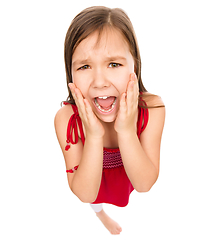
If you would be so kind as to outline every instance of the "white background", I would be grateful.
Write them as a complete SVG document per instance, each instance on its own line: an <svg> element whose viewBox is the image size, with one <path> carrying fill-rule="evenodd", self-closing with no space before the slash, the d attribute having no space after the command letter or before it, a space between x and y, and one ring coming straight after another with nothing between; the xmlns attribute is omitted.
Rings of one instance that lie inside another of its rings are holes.
<svg viewBox="0 0 212 240"><path fill-rule="evenodd" d="M118 239L172 240L177 239L212 239L211 227L212 219L211 163L212 159L211 149L212 119L211 109L212 59L212 9L210 1L184 0L172 1L168 0L114 1L79 1L63 0L9 1L0 4L0 99L1 108L0 127L1 148L0 153L0 217L1 221L0 238L4 240L11 239ZM66 99L67 95L63 54L63 46L66 32L73 17L85 8L94 5L102 5L110 7L120 7L127 12L134 26L139 42L142 60L142 76L144 84L148 91L160 95L164 100L166 107L166 122L162 141L160 177L149 193L132 193L129 204L125 209L112 206L105 206L106 212L122 226L123 230L120 236L111 236L95 216L88 204L83 204L70 191L67 182L63 157L54 130L54 117L60 106L60 102Z"/></svg>

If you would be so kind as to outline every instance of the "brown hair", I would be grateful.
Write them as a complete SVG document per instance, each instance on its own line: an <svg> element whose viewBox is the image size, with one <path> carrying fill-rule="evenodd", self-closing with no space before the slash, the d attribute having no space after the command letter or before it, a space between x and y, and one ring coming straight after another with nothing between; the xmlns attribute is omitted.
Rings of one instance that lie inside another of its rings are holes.
<svg viewBox="0 0 212 240"><path fill-rule="evenodd" d="M71 68L72 66L72 57L74 52L76 48L80 43L82 41L95 31L99 31L99 38L101 34L106 27L110 27L120 31L125 39L129 46L130 51L134 59L135 65L135 72L137 76L139 85L139 90L143 97L148 96L149 95L142 82L141 75L141 61L139 49L137 41L133 27L131 22L129 18L125 12L121 9L117 8L112 9L105 7L98 6L87 8L78 14L73 20L67 32L65 40L65 63L67 84L69 95L67 99L67 102L74 104L74 100L68 85L72 80ZM145 108L145 106L140 106Z"/></svg>

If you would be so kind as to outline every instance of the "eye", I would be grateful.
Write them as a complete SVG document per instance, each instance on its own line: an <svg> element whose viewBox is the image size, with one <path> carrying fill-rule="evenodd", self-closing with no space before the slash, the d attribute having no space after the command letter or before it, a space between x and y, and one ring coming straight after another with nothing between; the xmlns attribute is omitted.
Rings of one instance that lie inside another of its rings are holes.
<svg viewBox="0 0 212 240"><path fill-rule="evenodd" d="M118 63L110 63L109 66L111 68L116 68L122 65Z"/></svg>
<svg viewBox="0 0 212 240"><path fill-rule="evenodd" d="M85 70L90 68L90 66L89 65L85 65L81 67L76 70Z"/></svg>

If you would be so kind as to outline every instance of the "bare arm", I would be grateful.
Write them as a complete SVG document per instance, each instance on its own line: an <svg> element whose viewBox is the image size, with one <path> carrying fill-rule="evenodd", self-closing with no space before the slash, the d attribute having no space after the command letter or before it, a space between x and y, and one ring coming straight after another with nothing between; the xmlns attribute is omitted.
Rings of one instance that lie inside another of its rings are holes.
<svg viewBox="0 0 212 240"><path fill-rule="evenodd" d="M91 119L94 115L90 107L83 99L78 91L78 109L81 115L81 119L84 119L84 124L87 129L86 134L86 140L84 146L80 140L76 145L72 145L68 151L64 151L66 142L65 135L66 137L66 129L68 121L70 117L73 112L70 106L66 106L61 109L57 114L55 118L55 126L56 132L65 160L67 169L71 169L78 164L79 166L78 170L73 173L68 173L68 179L69 185L74 194L83 202L93 202L97 197L101 181L103 160L103 137L104 133L99 124L99 132L97 131L98 125L95 118ZM84 114L90 119L89 123L85 121L85 116L82 115ZM95 133L94 135L91 129L95 129ZM80 104L84 105L80 108Z"/></svg>
<svg viewBox="0 0 212 240"><path fill-rule="evenodd" d="M118 136L118 142L124 166L127 174L132 184L137 191L142 192L148 191L153 185L156 181L158 177L159 171L160 149L160 145L163 128L164 124L165 116L165 108L161 108L149 109L149 119L148 124L145 130L141 135L139 140L136 133L137 112L138 100L138 87L137 78L131 75L131 79L129 82L126 93L123 94L120 103L120 109L114 127L117 132ZM161 105L162 100L159 98L155 100Z"/></svg>
<svg viewBox="0 0 212 240"><path fill-rule="evenodd" d="M145 130L141 135L140 139L138 139L136 132L131 132L123 134L118 134L118 138L120 151L122 156L123 163L127 174L135 189L139 192L144 192L149 191L156 181L158 177L159 173L160 149L160 145L165 116L165 108L158 108L149 110L149 121L147 126Z"/></svg>
<svg viewBox="0 0 212 240"><path fill-rule="evenodd" d="M82 154L82 156L78 170L74 173L75 175L72 181L72 184L71 189L75 195L79 197L81 201L90 203L94 202L98 194L101 181L102 172L103 158L103 141L101 138L99 139L90 138L86 137L86 139Z"/></svg>

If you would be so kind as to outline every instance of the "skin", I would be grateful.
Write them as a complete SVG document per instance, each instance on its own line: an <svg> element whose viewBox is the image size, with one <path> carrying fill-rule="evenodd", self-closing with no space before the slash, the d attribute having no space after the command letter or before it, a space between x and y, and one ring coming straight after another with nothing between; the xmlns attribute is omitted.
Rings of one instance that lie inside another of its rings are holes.
<svg viewBox="0 0 212 240"><path fill-rule="evenodd" d="M73 113L71 106L65 106L57 112L55 119L55 127L58 139L64 155L67 169L70 169L79 164L78 170L68 176L69 185L74 194L82 201L92 203L97 197L101 181L103 160L103 147L114 148L119 147L126 172L134 188L139 192L145 192L149 191L156 181L159 173L160 145L165 116L165 108L157 108L149 109L149 119L148 124L145 130L141 135L139 140L136 133L137 131L136 127L138 111L138 97L139 91L137 78L134 72L134 61L127 44L122 36L118 31L111 29L106 29L101 37L101 39L97 44L98 32L93 33L80 43L73 54L72 63L72 71L73 83L69 84L71 91L76 103L83 125L86 138L84 146L81 141L71 147L68 151L64 151L67 122ZM94 106L94 98L99 96L115 96L117 100L114 110L109 114L103 114ZM108 230L113 234L119 234L122 230L120 226L114 221L103 211L96 214ZM150 104L163 104L159 97L155 97Z"/></svg>
<svg viewBox="0 0 212 240"><path fill-rule="evenodd" d="M130 79L129 78L130 74L134 72L134 61L128 46L119 32L109 29L102 34L101 41L97 44L98 31L85 39L87 40L81 42L74 52L72 60L72 74L74 85L70 84L71 89L75 90L75 87L79 89L82 95L89 103L95 115L100 119L102 124L105 122L111 122L115 121L118 111L118 107L114 113L106 116L100 115L94 106L93 102L93 98L97 96L116 96L118 105L121 98L121 94L125 93Z"/></svg>

